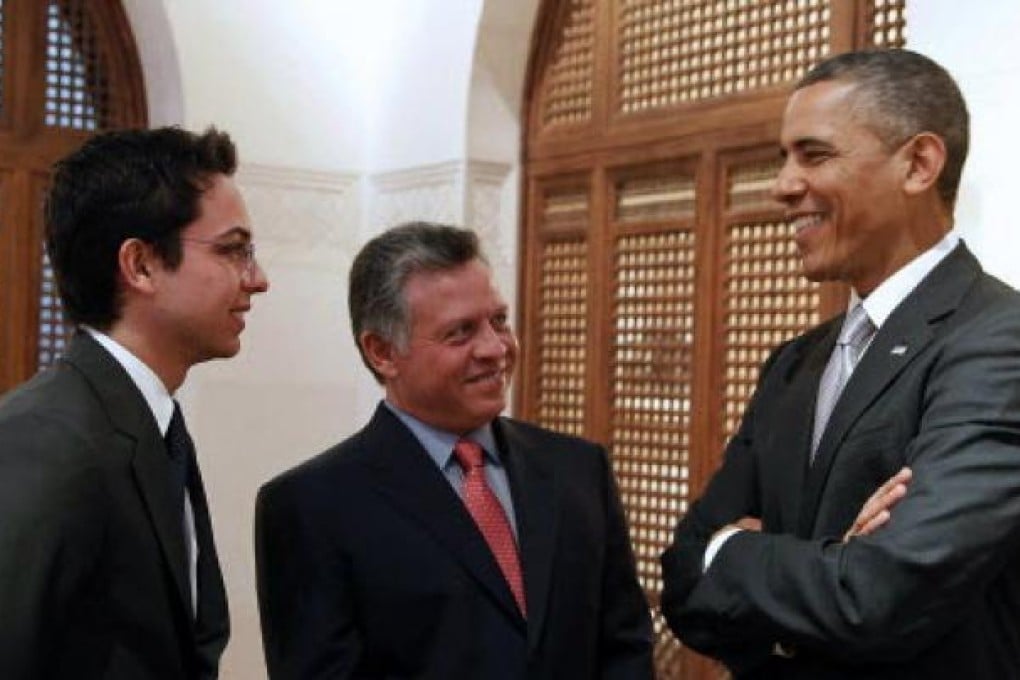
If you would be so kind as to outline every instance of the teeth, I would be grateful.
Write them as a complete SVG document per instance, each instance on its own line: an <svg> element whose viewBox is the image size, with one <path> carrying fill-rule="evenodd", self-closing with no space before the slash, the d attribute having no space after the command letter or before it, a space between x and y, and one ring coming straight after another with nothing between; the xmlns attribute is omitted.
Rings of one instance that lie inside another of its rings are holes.
<svg viewBox="0 0 1020 680"><path fill-rule="evenodd" d="M821 215L817 214L810 215L803 215L796 218L791 222L792 226L798 231L821 223L823 219Z"/></svg>

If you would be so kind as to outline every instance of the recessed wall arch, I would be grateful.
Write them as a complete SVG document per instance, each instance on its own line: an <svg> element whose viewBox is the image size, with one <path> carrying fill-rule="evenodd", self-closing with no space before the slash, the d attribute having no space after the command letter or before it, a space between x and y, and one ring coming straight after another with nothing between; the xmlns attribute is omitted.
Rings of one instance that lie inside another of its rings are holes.
<svg viewBox="0 0 1020 680"><path fill-rule="evenodd" d="M135 39L138 57L144 83L149 124L154 127L165 125L184 124L185 113L180 62L172 28L163 0L122 0L123 8Z"/></svg>
<svg viewBox="0 0 1020 680"><path fill-rule="evenodd" d="M133 34L121 4L116 0L6 0L0 3L0 54L0 302L0 393L31 376L39 368L53 361L61 351L68 332L62 321L57 292L42 248L42 198L52 164L82 143L89 135L104 129L145 126L148 120L144 85Z"/></svg>
<svg viewBox="0 0 1020 680"><path fill-rule="evenodd" d="M658 557L671 538L672 529L711 474L753 388L759 366L773 346L840 308L845 291L804 282L789 228L768 192L779 165L777 133L789 88L810 65L827 55L869 45L903 45L904 0L747 0L543 0L532 39L524 109L524 195L520 261L522 358L514 408L525 419L602 442L608 447L626 511L641 580L652 608L656 638L656 671L659 678L711 678L721 671L680 646L657 611L662 586Z"/></svg>

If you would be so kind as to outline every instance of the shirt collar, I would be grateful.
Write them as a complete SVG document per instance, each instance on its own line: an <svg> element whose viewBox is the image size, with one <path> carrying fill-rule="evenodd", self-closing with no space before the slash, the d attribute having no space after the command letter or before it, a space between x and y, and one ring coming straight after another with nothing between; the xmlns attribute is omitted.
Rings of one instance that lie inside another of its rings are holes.
<svg viewBox="0 0 1020 680"><path fill-rule="evenodd" d="M847 309L851 309L858 302L864 306L869 318L876 328L880 328L896 308L922 281L960 242L960 235L953 228L939 242L904 266L883 282L862 300L856 291L852 290Z"/></svg>
<svg viewBox="0 0 1020 680"><path fill-rule="evenodd" d="M157 423L160 433L165 436L171 419L174 406L173 400L162 381L146 364L122 345L109 336L89 326L82 326L85 331L113 356L116 361L122 366L142 394Z"/></svg>
<svg viewBox="0 0 1020 680"><path fill-rule="evenodd" d="M439 429L420 420L397 407L387 400L383 400L384 405L405 424L441 470L445 470L451 463L454 445L461 438L473 440L481 446L489 463L496 466L502 465L492 428L490 423L463 436Z"/></svg>

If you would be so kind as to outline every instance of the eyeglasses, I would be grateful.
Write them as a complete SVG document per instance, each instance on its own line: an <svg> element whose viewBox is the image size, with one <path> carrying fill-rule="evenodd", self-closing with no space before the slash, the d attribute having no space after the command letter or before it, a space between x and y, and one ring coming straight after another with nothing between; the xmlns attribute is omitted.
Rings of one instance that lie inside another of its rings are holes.
<svg viewBox="0 0 1020 680"><path fill-rule="evenodd" d="M198 243L212 246L214 253L230 262L245 276L251 276L256 264L256 254L254 241L237 241L225 242L216 240L180 237L180 241Z"/></svg>

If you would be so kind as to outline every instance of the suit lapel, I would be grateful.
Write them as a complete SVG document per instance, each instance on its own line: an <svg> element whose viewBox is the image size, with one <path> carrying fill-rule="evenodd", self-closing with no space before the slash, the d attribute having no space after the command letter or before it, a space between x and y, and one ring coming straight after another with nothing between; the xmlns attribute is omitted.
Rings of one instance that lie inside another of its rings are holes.
<svg viewBox="0 0 1020 680"><path fill-rule="evenodd" d="M808 475L804 502L801 513L801 526L810 534L813 530L821 497L832 466L848 434L871 404L886 390L890 388L903 369L929 345L936 335L932 327L957 308L963 295L980 272L980 266L962 243L937 266L893 312L883 325L852 374L834 408Z"/></svg>
<svg viewBox="0 0 1020 680"><path fill-rule="evenodd" d="M465 570L498 605L523 628L524 622L507 583L482 535L461 500L419 442L403 423L384 406L380 404L373 418L362 432L367 453L365 460L376 482L375 488L387 501L428 532L458 561Z"/></svg>
<svg viewBox="0 0 1020 680"><path fill-rule="evenodd" d="M783 397L783 403L787 404L776 420L783 425L776 428L774 423L766 423L766 427L771 427L774 445L769 448L775 453L774 467L783 478L782 483L774 487L782 490L777 506L781 508L780 526L775 528L788 531L797 526L810 455L816 397L821 376L838 336L842 316L830 321L817 340L802 349L802 356L795 360L786 377L787 382Z"/></svg>
<svg viewBox="0 0 1020 680"><path fill-rule="evenodd" d="M534 651L540 641L547 610L559 517L556 511L554 477L548 466L543 464L543 453L537 442L531 441L510 421L500 418L493 425L508 472L517 522L520 554L524 578L528 612L528 629L529 651Z"/></svg>
<svg viewBox="0 0 1020 680"><path fill-rule="evenodd" d="M131 379L118 362L87 334L79 333L73 340L66 359L87 378L117 430L130 441L133 449L132 464L135 480L174 583L181 605L190 613L190 584L185 570L186 556L180 510L176 508L169 482L171 475L169 460L154 418L143 397Z"/></svg>

